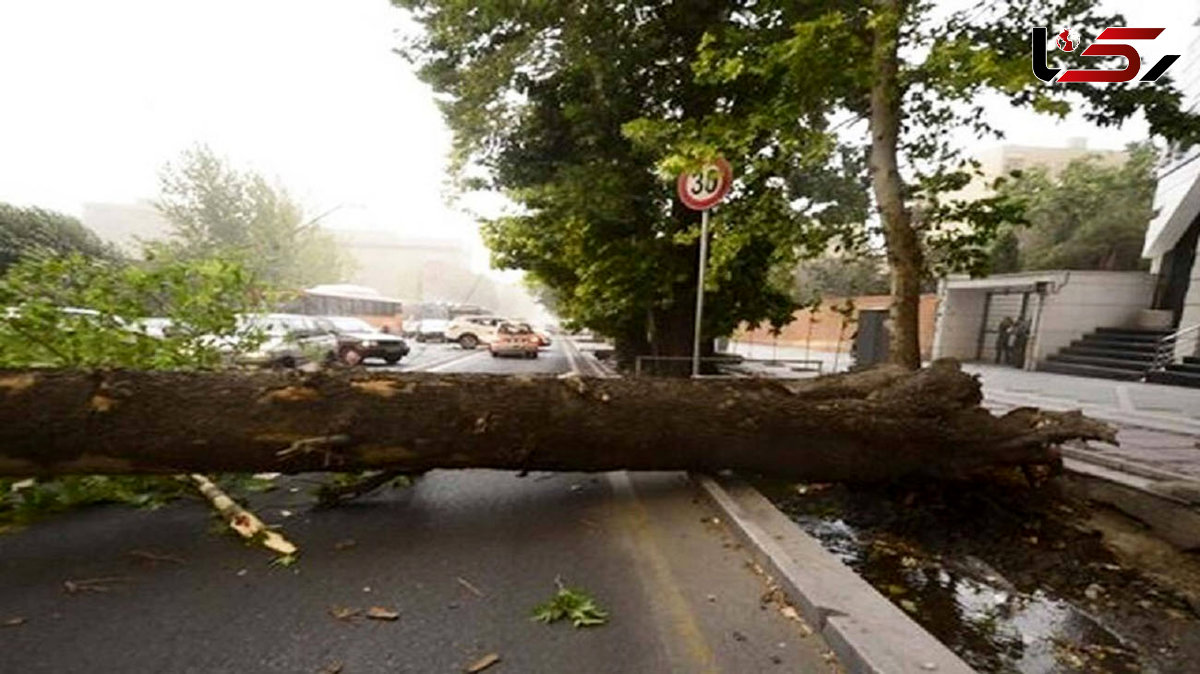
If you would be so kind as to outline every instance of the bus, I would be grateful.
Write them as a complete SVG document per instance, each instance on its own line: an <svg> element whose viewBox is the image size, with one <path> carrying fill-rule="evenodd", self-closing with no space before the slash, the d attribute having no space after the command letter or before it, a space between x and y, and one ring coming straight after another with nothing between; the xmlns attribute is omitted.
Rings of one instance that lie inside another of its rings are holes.
<svg viewBox="0 0 1200 674"><path fill-rule="evenodd" d="M403 304L401 300L384 296L373 288L350 284L324 284L303 290L291 309L296 313L318 316L348 316L362 319L381 330L395 334L401 334L403 330Z"/></svg>

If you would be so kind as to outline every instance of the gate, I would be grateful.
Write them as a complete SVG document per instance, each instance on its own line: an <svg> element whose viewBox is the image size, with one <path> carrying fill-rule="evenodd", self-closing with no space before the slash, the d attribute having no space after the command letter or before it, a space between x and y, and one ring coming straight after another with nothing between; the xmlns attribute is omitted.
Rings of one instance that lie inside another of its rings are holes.
<svg viewBox="0 0 1200 674"><path fill-rule="evenodd" d="M857 323L857 332L853 345L853 359L856 367L868 367L875 364L888 362L890 337L887 325L889 310L863 310L858 313Z"/></svg>
<svg viewBox="0 0 1200 674"><path fill-rule="evenodd" d="M997 342L1000 324L1007 318L1014 322L1028 320L1030 299L1033 294L1032 290L1013 289L988 291L985 301L984 313L978 337L976 360L994 363L997 362Z"/></svg>

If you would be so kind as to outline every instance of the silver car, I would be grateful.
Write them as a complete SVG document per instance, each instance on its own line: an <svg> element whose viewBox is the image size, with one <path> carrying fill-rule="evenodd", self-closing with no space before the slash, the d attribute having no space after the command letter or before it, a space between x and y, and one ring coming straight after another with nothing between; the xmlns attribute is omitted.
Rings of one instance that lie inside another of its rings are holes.
<svg viewBox="0 0 1200 674"><path fill-rule="evenodd" d="M337 359L338 341L336 335L320 325L313 317L303 315L271 313L239 316L239 332L254 331L263 336L263 341L256 349L235 355L235 363L246 365L284 367L291 368L307 362L332 362Z"/></svg>

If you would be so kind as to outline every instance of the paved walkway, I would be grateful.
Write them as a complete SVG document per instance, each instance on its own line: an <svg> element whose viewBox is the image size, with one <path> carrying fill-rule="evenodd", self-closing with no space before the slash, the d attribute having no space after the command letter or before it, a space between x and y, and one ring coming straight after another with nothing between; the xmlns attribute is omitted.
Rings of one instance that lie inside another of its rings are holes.
<svg viewBox="0 0 1200 674"><path fill-rule="evenodd" d="M1121 470L1159 479L1200 479L1200 389L1089 378L1051 373L1029 372L989 365L967 364L965 370L981 375L986 405L998 409L1027 405L1056 410L1079 409L1088 415L1118 425L1118 447L1100 443L1088 443L1084 453L1075 455Z"/></svg>

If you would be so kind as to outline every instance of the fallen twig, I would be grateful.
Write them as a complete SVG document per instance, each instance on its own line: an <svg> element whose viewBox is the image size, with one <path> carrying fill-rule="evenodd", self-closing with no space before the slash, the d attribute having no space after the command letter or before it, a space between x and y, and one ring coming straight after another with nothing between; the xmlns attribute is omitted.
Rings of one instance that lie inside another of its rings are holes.
<svg viewBox="0 0 1200 674"><path fill-rule="evenodd" d="M185 560L178 556L167 554L162 554L144 550L132 550L128 552L129 556L138 558L153 562L169 562L177 564L184 564Z"/></svg>
<svg viewBox="0 0 1200 674"><path fill-rule="evenodd" d="M495 653L491 653L481 658L467 667L464 671L470 674L476 674L492 666L500 661L500 656Z"/></svg>
<svg viewBox="0 0 1200 674"><path fill-rule="evenodd" d="M94 592L106 592L112 589L108 586L114 583L128 582L130 578L126 577L102 577L98 578L81 579L75 580L70 579L63 582L64 589L71 594L87 591Z"/></svg>
<svg viewBox="0 0 1200 674"><path fill-rule="evenodd" d="M460 577L456 577L457 582L474 594L479 597L483 597L484 593L471 583L463 577L459 576Z"/></svg>
<svg viewBox="0 0 1200 674"><path fill-rule="evenodd" d="M270 529L256 516L238 504L207 477L199 474L192 474L188 476L195 482L200 492L210 501L213 506L227 521L230 527L240 535L248 540L261 542L263 546L284 556L294 556L298 551L297 547L277 532Z"/></svg>

